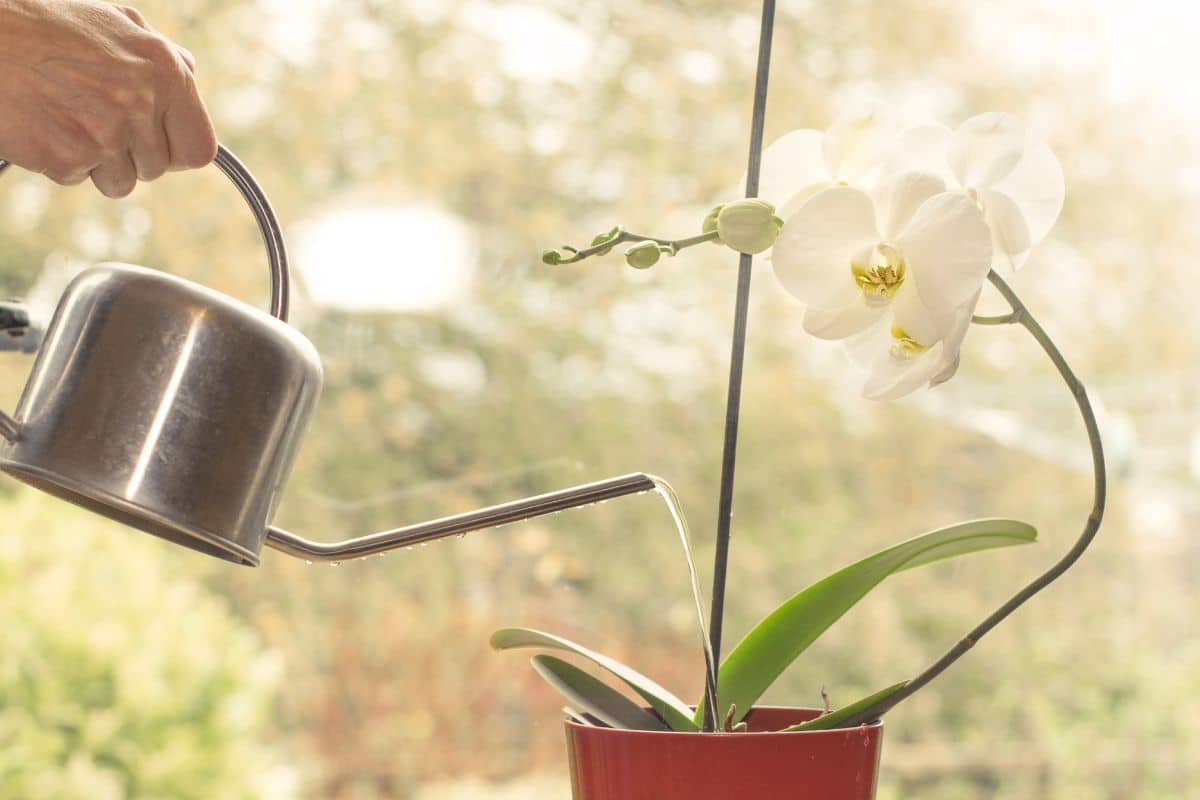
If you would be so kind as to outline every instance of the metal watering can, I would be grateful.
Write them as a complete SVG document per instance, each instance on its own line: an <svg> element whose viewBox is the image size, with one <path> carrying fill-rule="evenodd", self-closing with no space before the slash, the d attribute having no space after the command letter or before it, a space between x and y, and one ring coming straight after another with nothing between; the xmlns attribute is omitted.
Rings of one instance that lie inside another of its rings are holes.
<svg viewBox="0 0 1200 800"><path fill-rule="evenodd" d="M236 185L258 223L268 254L271 279L270 314L195 283L141 267L107 264L89 268L74 279L61 297L13 416L0 412L0 470L26 483L102 515L192 549L243 565L258 566L263 545L312 561L346 560L654 489L651 477L636 473L335 543L313 542L269 525L323 380L319 357L312 343L286 323L289 301L289 271L281 230L270 203L250 172L222 145L213 163Z"/></svg>

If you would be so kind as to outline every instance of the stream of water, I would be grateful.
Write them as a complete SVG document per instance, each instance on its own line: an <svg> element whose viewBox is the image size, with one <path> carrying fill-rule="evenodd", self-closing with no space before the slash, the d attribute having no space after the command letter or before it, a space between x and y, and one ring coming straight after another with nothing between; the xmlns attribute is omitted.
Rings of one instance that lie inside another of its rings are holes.
<svg viewBox="0 0 1200 800"><path fill-rule="evenodd" d="M691 546L689 529L683 509L676 493L671 485L659 477L651 475L649 477L656 487L655 491L665 502L675 523L689 571L690 583L697 615L698 627L701 638L705 664L706 684L711 701L715 702L717 695L715 660L707 627L703 599Z"/></svg>

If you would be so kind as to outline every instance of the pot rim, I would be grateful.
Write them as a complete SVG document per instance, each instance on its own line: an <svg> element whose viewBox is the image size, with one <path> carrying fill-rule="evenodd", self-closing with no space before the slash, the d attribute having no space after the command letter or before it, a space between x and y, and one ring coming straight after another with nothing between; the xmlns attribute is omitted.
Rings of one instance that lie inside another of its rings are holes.
<svg viewBox="0 0 1200 800"><path fill-rule="evenodd" d="M883 719L878 719L855 727L805 731L777 731L715 732L661 731L647 731L595 726L577 723L565 718L564 723L569 731L585 732L590 735L642 737L697 736L713 739L741 739L785 736L789 737L800 736L843 735L865 729L873 732L883 730ZM785 711L809 711L819 712L823 710L809 707L758 705L751 708L751 713L756 710Z"/></svg>

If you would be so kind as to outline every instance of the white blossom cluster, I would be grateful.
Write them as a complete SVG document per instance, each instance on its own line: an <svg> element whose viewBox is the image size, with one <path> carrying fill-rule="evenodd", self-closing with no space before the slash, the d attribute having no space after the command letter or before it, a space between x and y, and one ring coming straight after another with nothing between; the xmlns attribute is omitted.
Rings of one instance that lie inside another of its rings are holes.
<svg viewBox="0 0 1200 800"><path fill-rule="evenodd" d="M1057 159L1044 143L1030 136L1015 117L999 112L975 116L953 130L932 122L904 126L890 109L875 107L838 121L826 131L794 130L774 142L763 153L759 196L775 205L784 223L769 257L783 287L805 304L803 326L814 337L844 340L852 359L868 371L863 396L882 400L900 398L918 388L947 381L957 370L961 347L989 269L1017 269L1056 221L1064 199L1063 175Z"/></svg>

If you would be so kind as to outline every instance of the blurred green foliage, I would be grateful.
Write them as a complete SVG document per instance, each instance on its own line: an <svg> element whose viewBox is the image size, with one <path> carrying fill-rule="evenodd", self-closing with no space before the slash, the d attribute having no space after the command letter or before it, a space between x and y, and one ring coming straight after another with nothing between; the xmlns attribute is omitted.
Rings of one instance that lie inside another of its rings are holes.
<svg viewBox="0 0 1200 800"><path fill-rule="evenodd" d="M272 752L266 736L283 663L219 598L162 558L162 550L80 510L49 502L28 489L0 503L5 524L0 533L0 608L4 608L4 636L0 656L0 784L3 796L28 800L102 800L127 797L190 798L251 798L271 795L263 776L285 767Z"/></svg>
<svg viewBox="0 0 1200 800"><path fill-rule="evenodd" d="M478 241L474 291L453 307L421 313L346 313L299 294L293 321L321 350L327 386L276 521L300 534L331 540L633 470L657 472L675 484L689 512L702 562L712 546L736 258L719 248L698 248L643 273L624 268L618 255L559 270L538 264L540 251L624 224L669 235L690 234L743 171L758 22L754 5L697 0L530 0L523 2L148 0L138 5L154 25L191 48L221 137L261 178L288 231L340 208L431 205L462 218ZM700 696L702 669L683 570L666 512L653 498L635 498L383 558L318 569L267 551L261 569L241 569L75 514L51 499L16 494L3 500L31 521L5 527L6 608L29 608L63 642L41 653L48 693L81 699L97 689L86 643L132 613L96 597L31 605L31 587L57 580L62 593L128 583L144 614L107 670L135 670L161 710L95 699L74 723L89 731L179 712L178 699L152 687L232 682L256 710L268 686L241 671L263 651L242 642L246 627L287 665L287 686L254 740L279 752L278 761L230 757L243 729L215 706L148 747L136 765L171 773L159 797L234 791L266 762L291 766L305 798L404 798L437 781L564 771L559 701L523 664L487 649L489 631L514 622L561 632L641 668L684 697ZM899 578L845 618L766 697L771 702L817 704L824 684L836 703L913 674L1073 540L1090 501L1082 427L1053 370L1018 331L974 331L958 378L917 402L883 406L859 401L842 356L803 335L792 303L762 268L754 280L736 493L727 640L830 568L929 527L987 514L1027 519L1043 533L1039 546ZM973 5L943 0L781 3L767 117L767 140L797 126L824 127L848 97L881 96L952 122L991 108L1024 116L1048 138L1065 164L1069 199L1055 233L1014 283L1105 407L1160 443L1187 439L1196 419L1200 324L1183 276L1200 245L1187 162L1198 155L1189 129L1132 101L1116 104L1086 74L1007 67L1021 41L983 47ZM1195 494L1183 468L1130 436L1112 437L1113 509L1096 546L1072 573L994 633L942 679L889 716L881 798L1103 800L1186 797L1199 778L1200 655L1195 618L1200 541L1145 532L1138 512L1148 482ZM169 270L261 304L267 287L256 231L231 186L212 171L171 175L119 202L15 173L0 184L0 284L9 295L54 291L54 276L72 262L120 258ZM80 768L126 781L118 767L59 733L53 708L32 706L16 746L0 753L51 795ZM398 239L369 254L381 272L423 269ZM2 407L13 407L29 357L1 354ZM131 548L125 559L144 568L113 576L103 547ZM545 67L536 79L513 68L514 48ZM178 586L191 586L187 609L170 605ZM1179 530L1196 521L1196 507L1182 506ZM116 796L156 796L117 782Z"/></svg>

